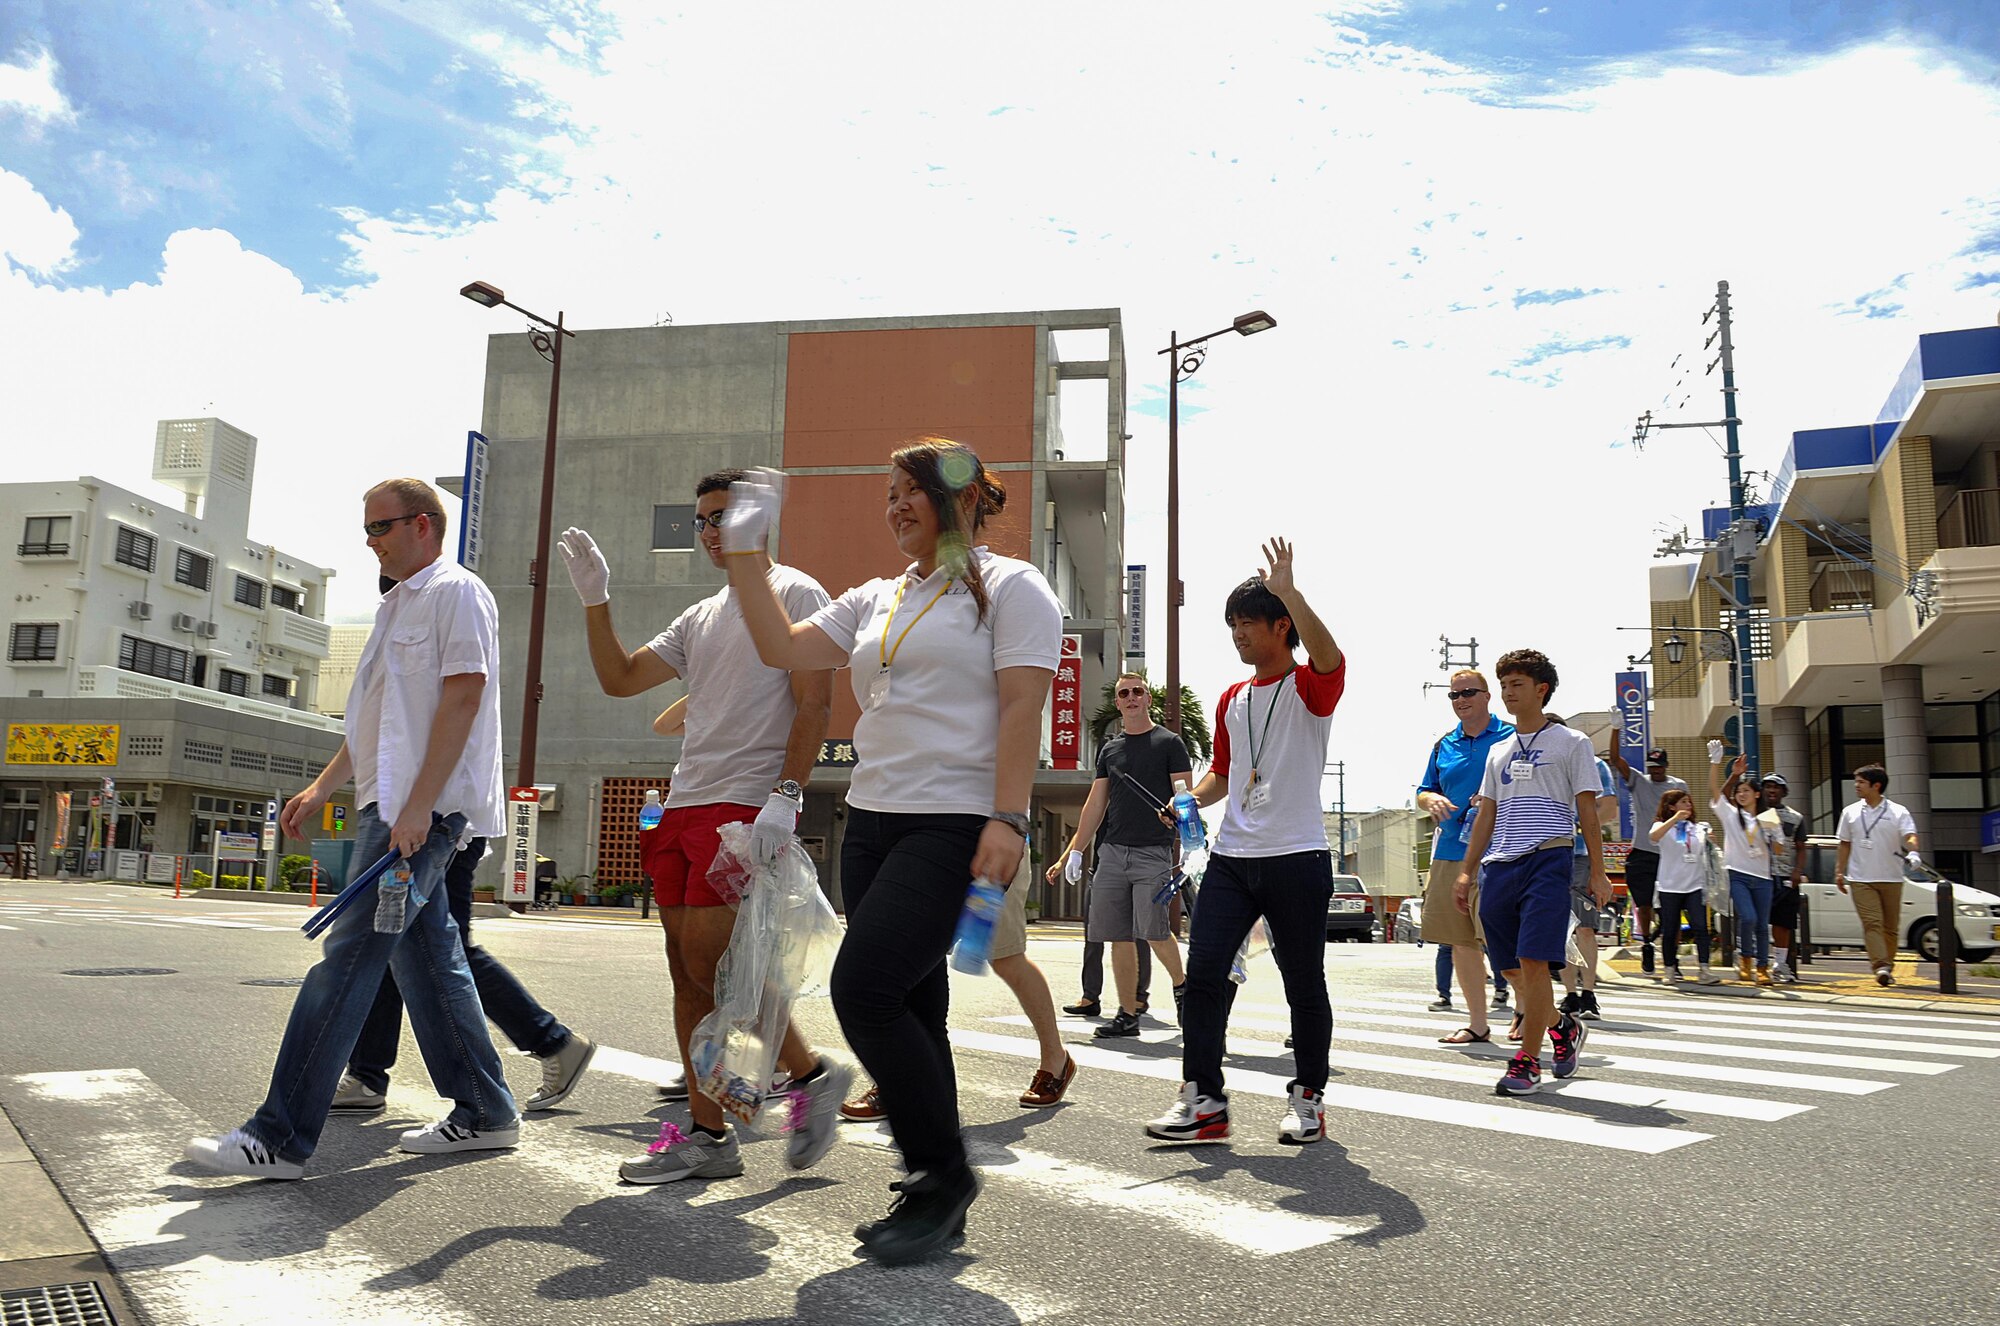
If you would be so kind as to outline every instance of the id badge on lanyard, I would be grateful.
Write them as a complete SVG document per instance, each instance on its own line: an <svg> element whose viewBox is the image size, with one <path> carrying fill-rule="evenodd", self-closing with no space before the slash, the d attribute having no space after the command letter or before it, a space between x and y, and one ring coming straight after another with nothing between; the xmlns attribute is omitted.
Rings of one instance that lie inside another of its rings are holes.
<svg viewBox="0 0 2000 1326"><path fill-rule="evenodd" d="M892 674L890 668L883 668L868 682L866 709L873 710L879 708L886 700L889 694Z"/></svg>
<svg viewBox="0 0 2000 1326"><path fill-rule="evenodd" d="M1524 759L1514 759L1509 766L1509 776L1512 781L1521 782L1532 781L1535 770L1535 765L1533 761Z"/></svg>

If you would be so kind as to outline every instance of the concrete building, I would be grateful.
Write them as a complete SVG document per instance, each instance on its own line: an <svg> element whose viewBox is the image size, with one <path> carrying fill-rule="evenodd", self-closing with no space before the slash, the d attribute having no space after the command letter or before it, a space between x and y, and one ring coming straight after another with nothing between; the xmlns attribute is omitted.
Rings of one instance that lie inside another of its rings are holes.
<svg viewBox="0 0 2000 1326"><path fill-rule="evenodd" d="M1758 507L1751 612L1764 768L1784 774L1814 833L1832 833L1858 765L1880 762L1890 771L1889 796L1910 807L1928 859L1953 878L1990 890L2000 883L2000 666L2000 327L1923 334L1874 422L1792 433L1766 505ZM1727 569L1714 551L1699 561L1658 567L1651 572L1654 732L1678 772L1692 783L1705 776L1704 740L1721 734L1736 712L1733 640L1689 628L1732 628ZM1725 533L1728 512L1709 511L1703 527L1711 540ZM1669 665L1667 640L1679 630L1685 661Z"/></svg>
<svg viewBox="0 0 2000 1326"><path fill-rule="evenodd" d="M579 333L565 348L554 527L587 526L612 565L614 615L627 646L637 648L686 607L720 588L724 578L697 548L691 523L696 480L724 466L778 465L791 475L777 555L837 593L903 565L880 517L888 454L916 434L941 434L972 446L1010 491L1006 511L987 531L990 547L1041 566L1062 601L1081 656L1073 688L1081 736L1049 733L1035 790L1036 852L1058 845L1081 810L1095 754L1086 723L1102 686L1124 663L1123 543L1124 365L1120 316L1115 309L835 321L652 327ZM640 879L636 818L646 787L662 785L678 758L679 739L654 737L649 722L681 687L616 701L599 693L588 658L580 612L560 568L552 565L536 775L556 796L540 827L540 847L566 874L588 871L600 882ZM494 589L503 622L502 707L509 774L515 767L550 370L524 334L489 339L482 430L491 443L477 570ZM832 724L799 828L834 896L857 709L845 673L836 679ZM1046 916L1080 914L1080 888L1040 897Z"/></svg>
<svg viewBox="0 0 2000 1326"><path fill-rule="evenodd" d="M372 624L357 625L334 625L329 628L328 655L320 667L315 707L318 713L335 718L343 717L360 658L372 629Z"/></svg>
<svg viewBox="0 0 2000 1326"><path fill-rule="evenodd" d="M0 589L11 602L0 698L7 742L0 774L0 847L33 846L41 868L88 869L85 852L102 847L167 854L206 852L218 828L257 832L270 797L296 791L339 748L339 725L311 711L330 637L322 616L329 570L249 535L256 438L213 418L160 421L156 431L153 480L183 499L177 504L86 476L73 481L0 485L0 527L20 531L13 555L0 563ZM114 784L115 807L102 799L106 779Z"/></svg>
<svg viewBox="0 0 2000 1326"><path fill-rule="evenodd" d="M1367 892L1380 899L1391 900L1421 895L1428 864L1428 850L1433 822L1429 816L1408 806L1347 813L1348 828L1356 843L1348 858L1354 874L1362 880ZM1329 840L1335 836L1337 816L1330 811L1326 816ZM1386 918L1390 912L1379 902L1376 911Z"/></svg>

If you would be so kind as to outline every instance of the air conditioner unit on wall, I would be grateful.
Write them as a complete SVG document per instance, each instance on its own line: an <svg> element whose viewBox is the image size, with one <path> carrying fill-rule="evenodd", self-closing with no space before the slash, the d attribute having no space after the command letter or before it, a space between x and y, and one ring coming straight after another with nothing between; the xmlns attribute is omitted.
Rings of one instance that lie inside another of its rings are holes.
<svg viewBox="0 0 2000 1326"><path fill-rule="evenodd" d="M139 621L150 621L153 614L153 605L143 601L132 601L128 606L129 613L132 618Z"/></svg>
<svg viewBox="0 0 2000 1326"><path fill-rule="evenodd" d="M172 630L179 632L191 633L196 630L198 623L196 618L187 613L176 613L172 620Z"/></svg>
<svg viewBox="0 0 2000 1326"><path fill-rule="evenodd" d="M219 635L219 626L214 621L202 621L199 626L198 633L202 638L213 639Z"/></svg>

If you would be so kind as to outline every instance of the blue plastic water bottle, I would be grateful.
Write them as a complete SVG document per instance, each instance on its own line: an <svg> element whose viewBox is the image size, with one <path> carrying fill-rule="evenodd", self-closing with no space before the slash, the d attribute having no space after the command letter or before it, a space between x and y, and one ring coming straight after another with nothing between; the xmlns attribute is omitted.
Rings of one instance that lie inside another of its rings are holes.
<svg viewBox="0 0 2000 1326"><path fill-rule="evenodd" d="M660 824L663 816L663 808L659 791L655 789L647 789L644 803L639 814L639 826L642 831L654 829Z"/></svg>
<svg viewBox="0 0 2000 1326"><path fill-rule="evenodd" d="M1184 856L1198 850L1206 849L1205 829L1197 804L1190 791L1186 779L1176 779L1172 803Z"/></svg>
<svg viewBox="0 0 2000 1326"><path fill-rule="evenodd" d="M988 968L994 929L1004 897L1004 890L991 880L982 877L972 880L960 919L950 960L951 965L955 970L972 975L984 975Z"/></svg>

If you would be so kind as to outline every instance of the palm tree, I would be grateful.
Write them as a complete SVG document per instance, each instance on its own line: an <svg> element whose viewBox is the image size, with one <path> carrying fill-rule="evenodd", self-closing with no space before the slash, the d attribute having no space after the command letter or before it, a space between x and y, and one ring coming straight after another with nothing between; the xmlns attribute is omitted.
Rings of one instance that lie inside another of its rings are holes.
<svg viewBox="0 0 2000 1326"><path fill-rule="evenodd" d="M1212 759L1212 743L1204 709L1193 691L1183 684L1181 692L1182 737L1192 757L1205 763ZM1090 719L1091 728L1101 743L1120 722L1115 700L1116 677L1104 683L1100 705ZM1166 686L1146 680L1151 694L1151 718L1155 724L1164 724L1166 711Z"/></svg>

